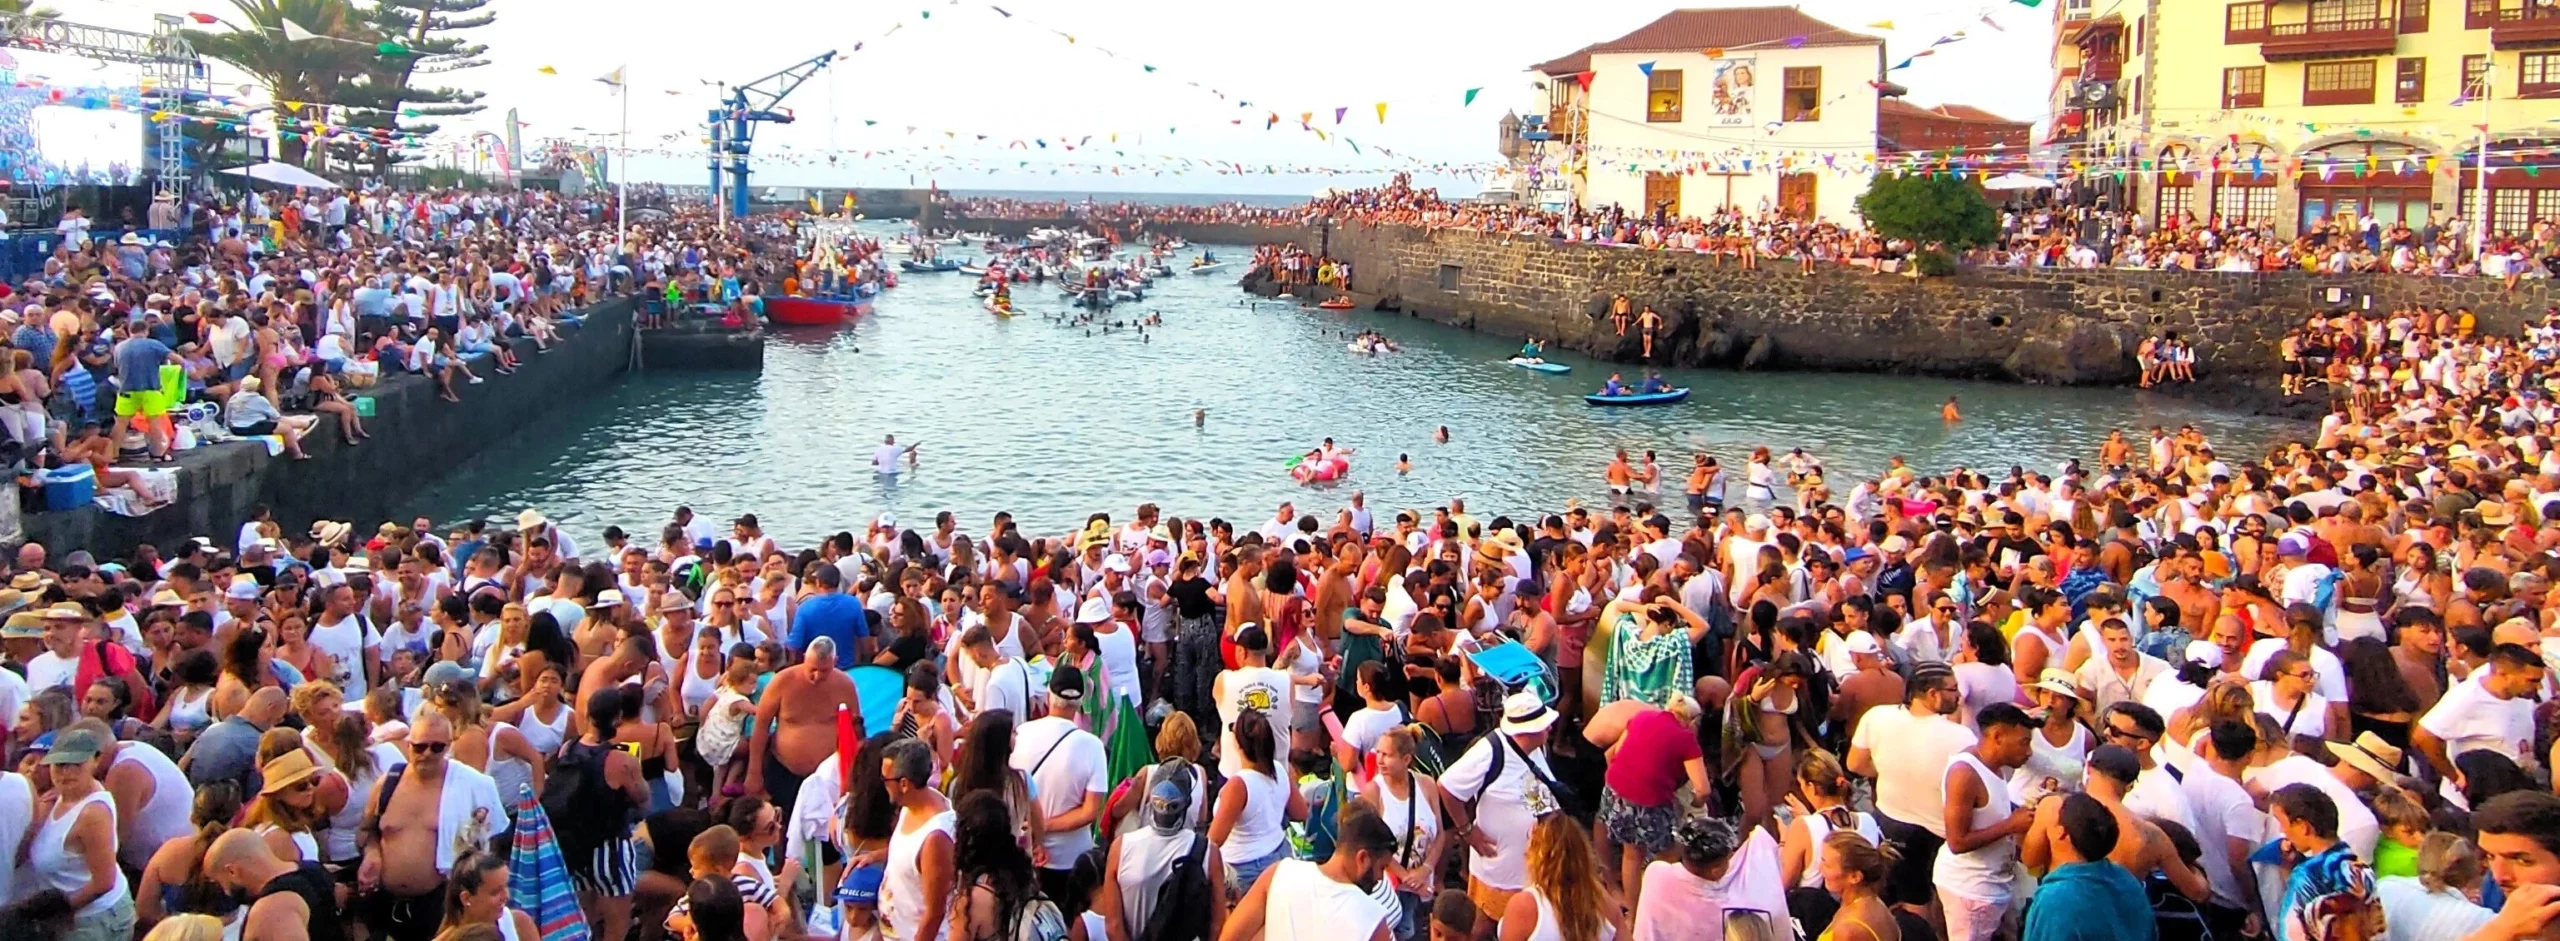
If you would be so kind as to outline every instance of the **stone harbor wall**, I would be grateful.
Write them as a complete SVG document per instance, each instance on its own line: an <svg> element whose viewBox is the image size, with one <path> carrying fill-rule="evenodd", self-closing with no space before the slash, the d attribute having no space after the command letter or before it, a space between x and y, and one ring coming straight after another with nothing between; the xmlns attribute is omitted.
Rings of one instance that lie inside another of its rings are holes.
<svg viewBox="0 0 2560 941"><path fill-rule="evenodd" d="M624 297L587 308L583 328L545 354L536 354L529 340L517 343L524 365L514 375L496 375L483 358L472 367L488 381L479 385L456 385L463 403L442 402L428 378L396 375L360 393L373 399L376 415L363 421L373 437L351 448L340 443L335 419L325 417L303 443L314 459L297 463L247 441L216 444L180 453L177 502L141 517L124 517L91 506L65 512L28 512L21 518L24 539L45 545L56 557L73 549L87 549L100 560L121 558L143 542L167 549L195 535L210 536L228 550L253 506L268 505L288 531L306 531L315 519L353 520L363 532L401 509L410 497L493 442L539 421L613 380L632 359L634 301Z"/></svg>
<svg viewBox="0 0 2560 941"><path fill-rule="evenodd" d="M2076 385L2129 383L2138 376L2133 353L2144 337L2173 331L2198 349L2199 373L2272 384L2282 334L2315 313L2353 308L2384 312L2406 303L2474 309L2485 332L2511 332L2560 301L2560 291L2529 281L2509 292L2495 279L2093 270L1968 269L1949 277L1918 279L1829 264L1802 274L1794 263L1765 260L1753 271L1707 256L1581 245L1459 231L1340 224L1325 232L1276 232L1305 244L1322 243L1353 266L1352 295L1369 305L1508 336L1536 336L1611 361L1642 362L1642 337L1632 328L1621 337L1606 314L1610 297L1622 293L1665 317L1650 362L1668 365L1912 373Z"/></svg>

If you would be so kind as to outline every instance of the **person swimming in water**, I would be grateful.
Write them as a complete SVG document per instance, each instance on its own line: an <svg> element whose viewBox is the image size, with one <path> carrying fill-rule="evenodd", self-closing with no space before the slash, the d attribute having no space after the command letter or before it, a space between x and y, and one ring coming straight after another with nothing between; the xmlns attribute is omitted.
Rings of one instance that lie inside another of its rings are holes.
<svg viewBox="0 0 2560 941"><path fill-rule="evenodd" d="M1948 423L1960 422L1962 418L1959 410L1957 397L1951 395L1942 407L1942 420Z"/></svg>
<svg viewBox="0 0 2560 941"><path fill-rule="evenodd" d="M1399 475L1409 474L1411 468L1411 464L1409 454L1400 453L1395 466Z"/></svg>
<svg viewBox="0 0 2560 941"><path fill-rule="evenodd" d="M1444 444L1448 442L1450 438L1450 432L1446 425L1437 426L1435 433L1435 442Z"/></svg>

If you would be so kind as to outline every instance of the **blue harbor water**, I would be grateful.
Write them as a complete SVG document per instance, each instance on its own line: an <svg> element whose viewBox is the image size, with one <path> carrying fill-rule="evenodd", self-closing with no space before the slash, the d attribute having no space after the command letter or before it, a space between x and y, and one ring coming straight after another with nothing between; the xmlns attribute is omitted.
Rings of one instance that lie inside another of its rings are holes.
<svg viewBox="0 0 2560 941"><path fill-rule="evenodd" d="M1334 313L1240 295L1237 264L1203 278L1177 273L1110 317L1163 316L1161 328L1101 330L1051 321L1069 309L1052 286L1021 285L1018 318L1002 321L985 313L963 274L911 275L853 327L774 335L761 373L651 372L627 378L594 398L564 405L556 419L501 443L415 500L415 509L440 521L508 518L533 506L588 539L608 524L652 532L678 503L718 520L753 511L780 540L801 545L890 511L912 527L950 509L975 533L996 510L1010 510L1033 532L1064 531L1098 510L1124 517L1140 502L1159 502L1168 514L1260 522L1284 499L1328 514L1358 488L1377 509L1430 506L1461 496L1478 516L1559 508L1569 496L1597 504L1605 495L1601 475L1614 448L1659 451L1673 503L1692 453L1702 450L1733 466L1732 496L1741 498L1739 467L1754 446L1803 447L1828 464L1837 494L1899 454L1918 468L2053 469L2070 457L2090 458L2108 429L2194 423L2224 449L2253 452L2301 426L2132 390L2064 389L1890 376L1671 370L1668 379L1696 390L1685 404L1656 408L1595 408L1583 402L1613 367L1564 354L1572 374L1546 375L1504 365L1516 342L1394 315ZM1291 459L1329 436L1359 452L1338 485L1301 486L1286 473ZM921 445L919 466L898 478L874 476L869 462L884 433ZM1382 332L1403 350L1376 357L1346 351L1349 334L1364 328ZM1942 423L1939 407L1958 395L1965 420ZM1226 246L1219 254L1241 260L1250 250ZM1410 455L1412 472L1397 474L1398 455Z"/></svg>

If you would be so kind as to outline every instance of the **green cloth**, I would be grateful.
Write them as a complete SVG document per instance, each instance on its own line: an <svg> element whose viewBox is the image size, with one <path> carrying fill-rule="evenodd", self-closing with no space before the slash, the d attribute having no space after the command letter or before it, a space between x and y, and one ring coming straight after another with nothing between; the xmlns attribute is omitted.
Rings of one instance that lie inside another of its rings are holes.
<svg viewBox="0 0 2560 941"><path fill-rule="evenodd" d="M1088 689L1097 691L1092 719L1096 733L1104 742L1109 779L1115 786L1147 768L1157 760L1141 714L1135 706L1114 692L1103 677L1099 657L1094 657L1083 669Z"/></svg>
<svg viewBox="0 0 2560 941"><path fill-rule="evenodd" d="M1668 704L1671 694L1689 692L1694 686L1694 663L1688 631L1677 629L1646 639L1634 616L1622 613L1610 631L1609 657L1602 678L1599 705L1633 698L1658 707Z"/></svg>
<svg viewBox="0 0 2560 941"><path fill-rule="evenodd" d="M2418 848L2385 838L2377 843L2372 871L2376 877L2399 876L2414 878L2419 875Z"/></svg>

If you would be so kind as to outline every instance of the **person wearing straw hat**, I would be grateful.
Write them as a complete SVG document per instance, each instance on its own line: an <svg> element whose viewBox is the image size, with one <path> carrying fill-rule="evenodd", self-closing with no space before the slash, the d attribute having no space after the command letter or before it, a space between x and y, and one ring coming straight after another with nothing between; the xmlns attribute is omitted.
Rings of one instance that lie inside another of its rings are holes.
<svg viewBox="0 0 2560 941"><path fill-rule="evenodd" d="M81 633L92 620L90 612L81 603L66 601L46 607L41 613L43 650L26 661L27 684L32 692L59 687L68 689L74 685L79 665Z"/></svg>
<svg viewBox="0 0 2560 941"><path fill-rule="evenodd" d="M2389 744L2372 731L2361 732L2353 742L2327 742L2326 749L2338 761L2331 769L2348 787L2360 793L2381 785L2397 785L2402 778L2401 766L2405 755L2404 750Z"/></svg>
<svg viewBox="0 0 2560 941"><path fill-rule="evenodd" d="M329 812L322 805L319 790L322 771L306 749L297 748L272 758L261 769L262 784L241 823L256 832L279 859L313 863L321 861L316 831L326 825Z"/></svg>
<svg viewBox="0 0 2560 941"><path fill-rule="evenodd" d="M1497 734L1483 737L1446 768L1441 780L1443 791L1468 808L1450 830L1470 849L1467 893L1485 919L1500 919L1512 898L1528 885L1526 850L1529 833L1537 819L1561 810L1543 748L1557 715L1535 692L1524 691L1507 696Z"/></svg>
<svg viewBox="0 0 2560 941"><path fill-rule="evenodd" d="M2086 756L2094 744L2092 732L2078 716L2084 695L2071 674L2058 668L2046 668L2028 694L2041 712L2041 725L2030 737L2031 753L2011 775L2011 789L2031 805L2046 794L2075 791L2081 789Z"/></svg>

